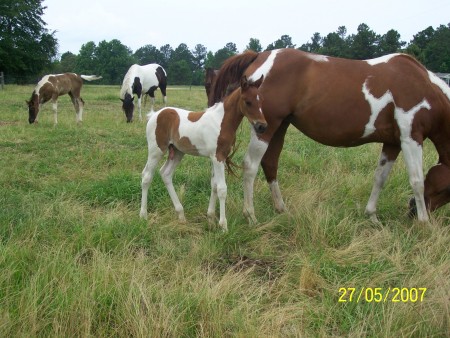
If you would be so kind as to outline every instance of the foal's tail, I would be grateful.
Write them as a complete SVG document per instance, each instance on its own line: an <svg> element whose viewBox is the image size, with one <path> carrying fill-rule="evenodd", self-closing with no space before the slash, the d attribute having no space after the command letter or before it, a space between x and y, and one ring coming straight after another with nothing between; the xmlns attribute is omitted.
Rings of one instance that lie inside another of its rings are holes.
<svg viewBox="0 0 450 338"><path fill-rule="evenodd" d="M211 93L208 99L208 106L212 106L216 103L221 101L226 95L228 86L233 83L238 82L249 65L256 59L259 54L253 51L247 51L241 54L236 55L226 60L220 69L215 80L211 89Z"/></svg>
<svg viewBox="0 0 450 338"><path fill-rule="evenodd" d="M80 75L81 78L88 81L92 81L102 79L102 76L92 75Z"/></svg>

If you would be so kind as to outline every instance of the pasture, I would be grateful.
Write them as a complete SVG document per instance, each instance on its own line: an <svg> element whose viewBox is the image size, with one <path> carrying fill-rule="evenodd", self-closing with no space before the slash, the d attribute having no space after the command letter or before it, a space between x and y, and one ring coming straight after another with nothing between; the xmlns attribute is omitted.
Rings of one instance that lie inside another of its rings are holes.
<svg viewBox="0 0 450 338"><path fill-rule="evenodd" d="M243 197L242 176L227 175L228 194L227 205L228 233L208 224L206 214L210 192L210 159L186 156L174 175L174 185L185 209L187 224L178 223L170 198L160 177L156 175L149 191L148 222L139 218L141 173L147 157L144 122L126 123L119 98L120 86L96 86L85 83L81 95L86 103L82 125L75 124L75 112L68 96L59 97L58 126L54 127L51 103L39 112L39 125L29 125L25 101L35 87L7 85L0 95L0 337L80 336L85 337L195 337L384 336L446 337L450 331L450 205L433 212L429 225L411 220L406 215L408 201L412 194L403 159L399 157L380 197L378 213L382 226L371 223L364 214L381 145L373 144L347 149L327 147L316 143L290 127L280 161L279 182L289 211L278 215L272 208L269 189L260 171L255 184L255 209L259 224L250 227L242 214ZM167 91L168 105L203 111L207 104L203 87L169 87ZM241 164L249 135L249 125L245 120L237 134L241 146L233 159ZM437 162L437 153L427 140L424 152L424 172ZM156 109L163 106L159 89L156 93Z"/></svg>

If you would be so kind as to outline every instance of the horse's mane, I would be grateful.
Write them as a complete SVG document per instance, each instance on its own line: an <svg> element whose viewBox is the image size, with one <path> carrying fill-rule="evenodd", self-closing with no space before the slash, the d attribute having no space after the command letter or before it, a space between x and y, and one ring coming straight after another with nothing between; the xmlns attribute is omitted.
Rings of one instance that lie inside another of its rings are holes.
<svg viewBox="0 0 450 338"><path fill-rule="evenodd" d="M226 60L220 69L214 82L212 88L210 97L208 99L208 106L212 106L215 103L220 102L226 94L229 85L239 81L243 73L246 69L256 58L259 54L253 51L247 51L243 53L233 56Z"/></svg>

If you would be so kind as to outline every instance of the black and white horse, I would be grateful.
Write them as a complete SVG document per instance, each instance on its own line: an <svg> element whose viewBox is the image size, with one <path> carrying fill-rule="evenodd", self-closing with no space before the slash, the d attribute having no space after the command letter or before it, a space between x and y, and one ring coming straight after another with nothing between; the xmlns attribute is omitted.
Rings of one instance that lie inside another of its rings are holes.
<svg viewBox="0 0 450 338"><path fill-rule="evenodd" d="M137 94L138 100L139 117L142 121L141 102L142 95L149 95L151 98L151 110L153 110L155 99L155 90L159 87L162 93L165 105L167 101L166 93L167 81L167 75L163 67L157 64L150 64L141 66L134 63L129 69L124 78L120 93L120 98L122 102L122 108L127 118L127 122L131 122L133 118L134 106L134 94Z"/></svg>

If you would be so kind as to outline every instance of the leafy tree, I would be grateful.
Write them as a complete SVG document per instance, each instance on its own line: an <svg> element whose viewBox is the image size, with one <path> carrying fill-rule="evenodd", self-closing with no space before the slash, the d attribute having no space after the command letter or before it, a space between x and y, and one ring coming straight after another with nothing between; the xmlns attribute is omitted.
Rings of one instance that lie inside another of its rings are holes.
<svg viewBox="0 0 450 338"><path fill-rule="evenodd" d="M160 64L163 68L167 70L170 62L173 51L172 47L168 44L165 45L160 47L160 50L163 56L163 60Z"/></svg>
<svg viewBox="0 0 450 338"><path fill-rule="evenodd" d="M406 43L406 42L400 40L400 34L395 30L391 29L385 34L380 38L378 48L378 56L386 55L392 53L398 52Z"/></svg>
<svg viewBox="0 0 450 338"><path fill-rule="evenodd" d="M104 40L100 42L97 48L96 53L97 70L96 73L103 76L105 82L109 84L121 84L124 76L130 67L136 61L132 57L132 51L118 40L114 39L109 42Z"/></svg>
<svg viewBox="0 0 450 338"><path fill-rule="evenodd" d="M149 64L152 63L156 63L162 65L165 61L163 53L157 48L154 46L149 44L138 49L136 51L134 54L134 58L135 58L137 63L141 65Z"/></svg>
<svg viewBox="0 0 450 338"><path fill-rule="evenodd" d="M211 60L210 55L207 55L207 61L206 66L218 69L222 66L223 62L230 57L237 54L237 49L236 44L230 42L225 45L225 46L214 53L214 55L212 59Z"/></svg>
<svg viewBox="0 0 450 338"><path fill-rule="evenodd" d="M353 35L350 39L351 43L350 48L350 58L355 59L361 60L373 58L377 55L377 45L380 38L375 32L371 30L367 24L363 23L358 26L357 35Z"/></svg>
<svg viewBox="0 0 450 338"><path fill-rule="evenodd" d="M320 53L323 39L321 37L320 33L317 32L312 35L311 42L309 42L307 43L302 45L299 49L305 51L315 53Z"/></svg>
<svg viewBox="0 0 450 338"><path fill-rule="evenodd" d="M247 50L252 50L256 52L260 52L264 49L262 47L259 39L251 38L250 39L249 43L246 47Z"/></svg>
<svg viewBox="0 0 450 338"><path fill-rule="evenodd" d="M192 60L194 67L195 70L199 70L203 69L207 53L207 49L204 45L200 44L197 44L191 54L192 54Z"/></svg>
<svg viewBox="0 0 450 338"><path fill-rule="evenodd" d="M424 63L427 68L435 72L442 72L446 73L450 72L450 23L448 26L440 25L435 31L433 35L424 50Z"/></svg>
<svg viewBox="0 0 450 338"><path fill-rule="evenodd" d="M96 49L97 49L96 45L92 40L81 46L77 59L76 65L75 69L76 73L89 74L95 74L96 70Z"/></svg>
<svg viewBox="0 0 450 338"><path fill-rule="evenodd" d="M77 56L71 52L67 52L61 55L60 64L60 72L74 72L77 62Z"/></svg>
<svg viewBox="0 0 450 338"><path fill-rule="evenodd" d="M15 77L18 82L26 82L30 79L34 82L36 77L41 74L43 70L51 65L51 61L57 55L57 41L53 34L56 32L50 32L45 28L46 24L41 18L46 8L42 6L43 0L3 0L0 4L0 69L6 73L11 78Z"/></svg>
<svg viewBox="0 0 450 338"><path fill-rule="evenodd" d="M185 60L175 61L170 63L168 70L168 82L173 85L192 84L192 72L189 63Z"/></svg>
<svg viewBox="0 0 450 338"><path fill-rule="evenodd" d="M268 46L266 49L267 50L271 50L283 48L295 48L295 44L292 43L292 38L288 35L282 35L281 38L270 44Z"/></svg>
<svg viewBox="0 0 450 338"><path fill-rule="evenodd" d="M337 32L330 33L325 37L323 39L322 46L319 50L321 54L338 57L346 57L348 54L348 47L346 41L342 37L342 35Z"/></svg>

